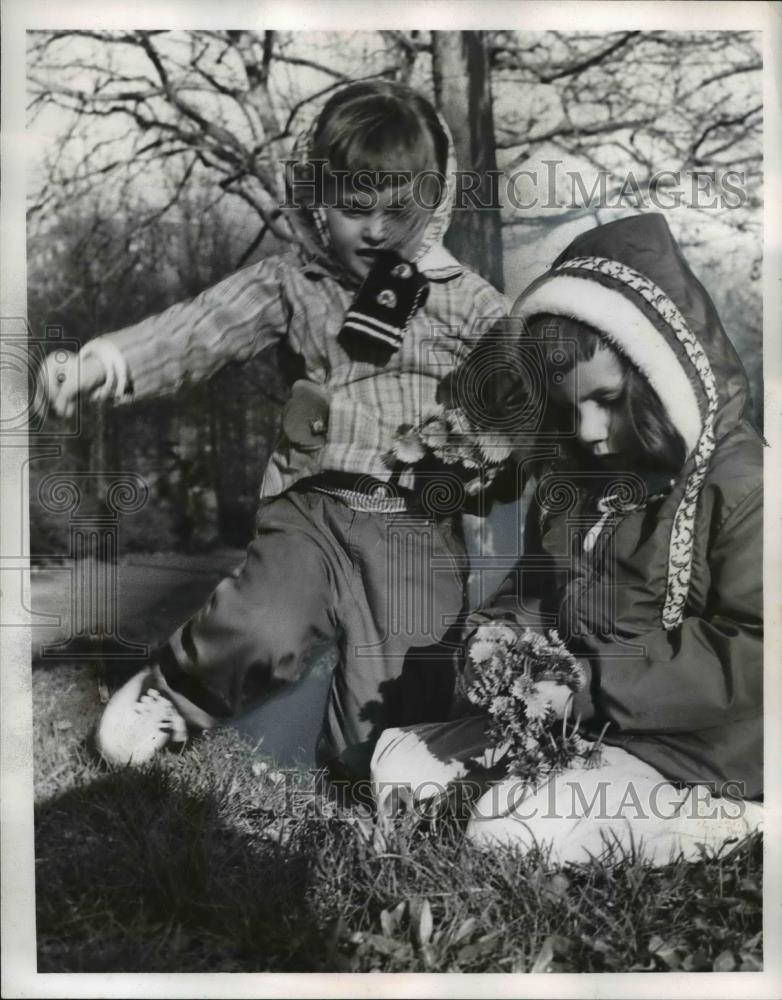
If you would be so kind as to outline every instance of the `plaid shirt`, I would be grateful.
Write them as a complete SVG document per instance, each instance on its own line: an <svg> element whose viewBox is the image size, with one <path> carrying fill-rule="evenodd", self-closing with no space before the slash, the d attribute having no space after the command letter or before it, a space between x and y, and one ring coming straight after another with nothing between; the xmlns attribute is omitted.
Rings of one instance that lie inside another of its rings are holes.
<svg viewBox="0 0 782 1000"><path fill-rule="evenodd" d="M430 283L429 300L411 319L401 347L383 367L350 358L336 339L358 286L294 251L271 257L246 267L187 302L176 304L163 313L100 339L121 352L132 382L132 394L124 398L136 399L175 391L186 380L207 378L229 361L246 360L283 338L304 361L306 379L323 389L329 398L329 414L324 445L314 453L304 453L283 439L269 460L260 495L275 496L303 477L330 471L368 475L386 482L392 474L388 453L399 425L417 423L423 410L435 402L437 383L465 356L492 320L507 315L508 301L487 282L458 263L440 245L431 249L418 264ZM404 488L412 487L412 474L405 471L397 483Z"/></svg>

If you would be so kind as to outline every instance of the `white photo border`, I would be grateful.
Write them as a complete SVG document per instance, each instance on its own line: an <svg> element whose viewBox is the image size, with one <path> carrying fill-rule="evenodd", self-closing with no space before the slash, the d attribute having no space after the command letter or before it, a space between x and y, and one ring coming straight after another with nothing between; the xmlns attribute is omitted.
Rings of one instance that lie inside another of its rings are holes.
<svg viewBox="0 0 782 1000"><path fill-rule="evenodd" d="M764 887L765 968L760 973L693 973L498 975L186 974L37 974L36 967L32 793L32 717L28 627L7 624L23 620L18 593L4 588L0 597L0 656L2 861L2 995L6 997L398 997L653 997L686 995L692 998L722 996L775 998L782 995L781 815L782 707L782 634L782 477L778 458L782 442L782 77L782 4L742 2L526 2L522 0L396 1L393 5L361 0L326 0L322 3L177 0L171 2L103 0L2 0L2 200L0 204L0 321L5 324L26 314L25 215L25 32L31 29L136 27L178 29L235 26L260 29L309 30L408 28L617 30L759 30L763 35L765 180L764 241L764 355L766 432L764 574L766 601L766 821ZM20 555L19 526L28 523L21 481L26 453L25 439L4 439L0 451L1 524L0 570ZM2 413L16 412L27 388L23 378L3 369Z"/></svg>

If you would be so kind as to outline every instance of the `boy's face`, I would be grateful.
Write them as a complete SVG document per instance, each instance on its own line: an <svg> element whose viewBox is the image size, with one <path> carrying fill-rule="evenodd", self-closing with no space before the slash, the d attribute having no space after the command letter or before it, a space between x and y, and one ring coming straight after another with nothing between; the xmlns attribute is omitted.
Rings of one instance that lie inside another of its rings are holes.
<svg viewBox="0 0 782 1000"><path fill-rule="evenodd" d="M591 358L578 362L563 378L561 383L549 386L554 403L565 407L576 415L577 440L582 449L591 456L601 458L620 455L631 450L636 443L636 438L627 410L625 375L621 362L614 351L608 347L600 347Z"/></svg>
<svg viewBox="0 0 782 1000"><path fill-rule="evenodd" d="M390 187L379 191L346 194L339 207L329 207L325 209L327 225L333 250L340 264L356 278L364 279L372 264L374 250L393 249L406 259L412 260L418 251L427 225L433 213L429 210L415 206L406 195Z"/></svg>

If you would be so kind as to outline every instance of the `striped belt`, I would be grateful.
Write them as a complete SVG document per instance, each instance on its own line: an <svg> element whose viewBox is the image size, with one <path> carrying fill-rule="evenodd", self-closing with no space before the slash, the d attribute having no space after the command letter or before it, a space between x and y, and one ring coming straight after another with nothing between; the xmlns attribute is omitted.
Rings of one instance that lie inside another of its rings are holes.
<svg viewBox="0 0 782 1000"><path fill-rule="evenodd" d="M328 495L340 500L353 510L375 513L401 513L420 509L420 504L416 503L412 493L368 476L343 475L334 473L322 475L299 481L293 488L308 489Z"/></svg>

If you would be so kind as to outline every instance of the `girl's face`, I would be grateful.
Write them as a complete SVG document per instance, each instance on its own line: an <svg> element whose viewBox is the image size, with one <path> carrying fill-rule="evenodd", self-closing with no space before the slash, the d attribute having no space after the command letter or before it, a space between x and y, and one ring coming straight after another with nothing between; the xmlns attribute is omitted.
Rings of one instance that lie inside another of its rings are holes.
<svg viewBox="0 0 782 1000"><path fill-rule="evenodd" d="M341 206L325 208L326 221L333 250L340 264L356 278L363 279L371 267L373 260L372 250L394 249L405 259L412 260L420 247L426 226L431 216L431 211L408 206L401 209L399 193L390 188L380 191L351 195Z"/></svg>
<svg viewBox="0 0 782 1000"><path fill-rule="evenodd" d="M610 347L600 346L589 360L577 361L574 367L564 375L560 384L551 384L550 389L554 402L576 415L576 438L583 451L594 457L615 456L632 449L636 442L636 436L627 413L626 398L626 377L620 359Z"/></svg>

